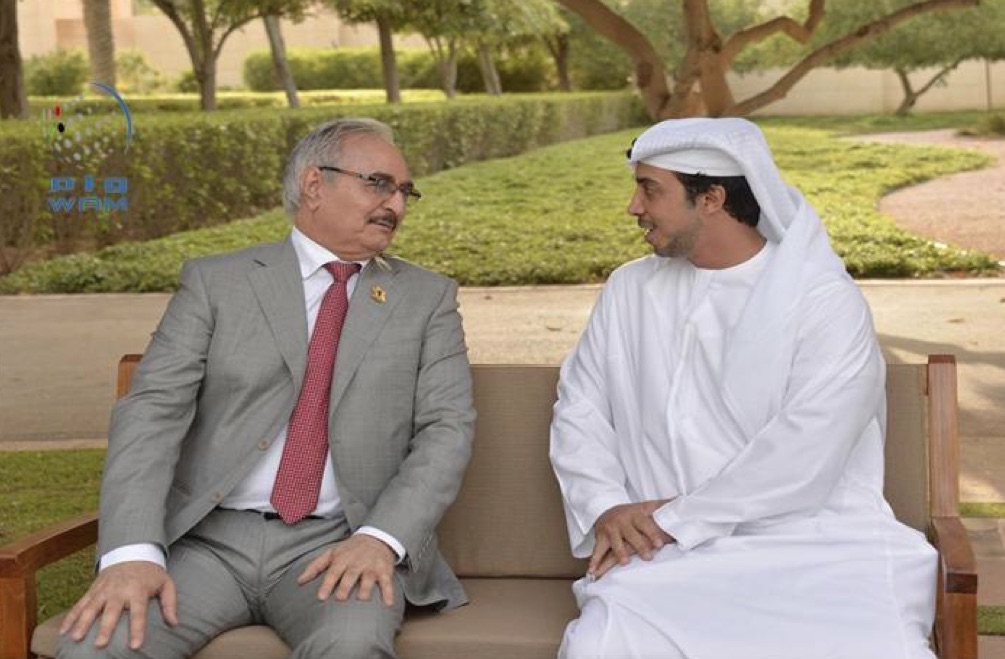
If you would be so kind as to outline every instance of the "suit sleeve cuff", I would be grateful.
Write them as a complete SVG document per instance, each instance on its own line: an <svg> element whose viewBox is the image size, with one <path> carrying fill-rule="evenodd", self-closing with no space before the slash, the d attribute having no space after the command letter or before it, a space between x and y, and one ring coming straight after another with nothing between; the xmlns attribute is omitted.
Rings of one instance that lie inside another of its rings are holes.
<svg viewBox="0 0 1005 659"><path fill-rule="evenodd" d="M132 561L145 561L154 563L166 569L166 559L163 551L158 545L151 543L140 543L121 546L108 552L101 556L99 563L99 571L120 563Z"/></svg>
<svg viewBox="0 0 1005 659"><path fill-rule="evenodd" d="M395 553L397 557L396 564L401 564L405 558L407 553L403 545L395 538L389 534L371 526L361 526L355 533L367 535L375 538L387 544Z"/></svg>

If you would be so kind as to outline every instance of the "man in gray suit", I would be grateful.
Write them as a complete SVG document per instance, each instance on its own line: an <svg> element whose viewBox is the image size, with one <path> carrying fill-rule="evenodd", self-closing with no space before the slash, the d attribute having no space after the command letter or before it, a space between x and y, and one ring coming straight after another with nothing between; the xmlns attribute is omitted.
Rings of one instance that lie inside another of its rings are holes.
<svg viewBox="0 0 1005 659"><path fill-rule="evenodd" d="M298 657L390 657L406 603L447 609L465 603L465 593L437 550L434 528L457 492L470 452L473 425L470 374L453 281L384 254L411 201L420 197L387 126L371 120L347 118L320 126L298 144L290 159L284 182L284 203L295 225L287 241L186 263L181 280L125 396L114 408L101 498L98 577L63 622L60 657L143 656L164 659L188 657L224 630L253 623L271 625ZM320 454L305 462L299 445L312 439ZM301 415L320 419L313 428ZM328 316L341 303L338 321Z"/></svg>

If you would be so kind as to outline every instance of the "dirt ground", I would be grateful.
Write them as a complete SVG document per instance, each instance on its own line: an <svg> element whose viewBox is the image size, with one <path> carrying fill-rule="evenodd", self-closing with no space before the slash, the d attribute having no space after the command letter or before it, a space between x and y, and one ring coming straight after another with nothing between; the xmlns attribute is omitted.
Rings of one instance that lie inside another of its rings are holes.
<svg viewBox="0 0 1005 659"><path fill-rule="evenodd" d="M980 150L997 157L997 164L987 168L943 177L893 192L881 199L880 211L893 217L897 224L912 232L940 242L983 251L1005 262L1005 139L988 139L956 136L955 129L906 133L890 133L861 137L866 141L947 146Z"/></svg>

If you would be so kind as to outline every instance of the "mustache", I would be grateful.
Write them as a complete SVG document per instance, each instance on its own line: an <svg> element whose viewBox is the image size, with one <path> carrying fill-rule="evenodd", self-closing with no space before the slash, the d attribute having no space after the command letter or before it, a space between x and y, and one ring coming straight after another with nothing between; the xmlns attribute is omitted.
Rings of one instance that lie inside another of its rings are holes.
<svg viewBox="0 0 1005 659"><path fill-rule="evenodd" d="M400 223L400 218L391 210L386 209L382 212L374 215L370 217L369 222L373 223L388 224L392 229L396 229Z"/></svg>

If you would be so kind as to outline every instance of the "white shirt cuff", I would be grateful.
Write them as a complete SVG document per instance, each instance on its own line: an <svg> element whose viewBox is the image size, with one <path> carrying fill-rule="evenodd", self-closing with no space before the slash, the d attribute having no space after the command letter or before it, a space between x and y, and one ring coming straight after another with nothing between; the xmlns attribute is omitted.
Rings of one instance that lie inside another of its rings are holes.
<svg viewBox="0 0 1005 659"><path fill-rule="evenodd" d="M729 523L717 523L683 519L674 508L674 504L681 499L677 499L666 504L654 512L653 517L655 522L660 528L673 537L681 550L688 551L704 543L717 538L732 535L736 525Z"/></svg>
<svg viewBox="0 0 1005 659"><path fill-rule="evenodd" d="M398 540L389 534L371 526L362 526L355 532L370 536L382 541L386 544L394 551L397 556L397 564L400 564L404 559L407 553L405 549Z"/></svg>
<svg viewBox="0 0 1005 659"><path fill-rule="evenodd" d="M132 561L145 561L152 562L166 569L166 561L163 550L157 545L152 543L137 543L123 546L108 552L101 556L99 563L99 572L115 564Z"/></svg>

